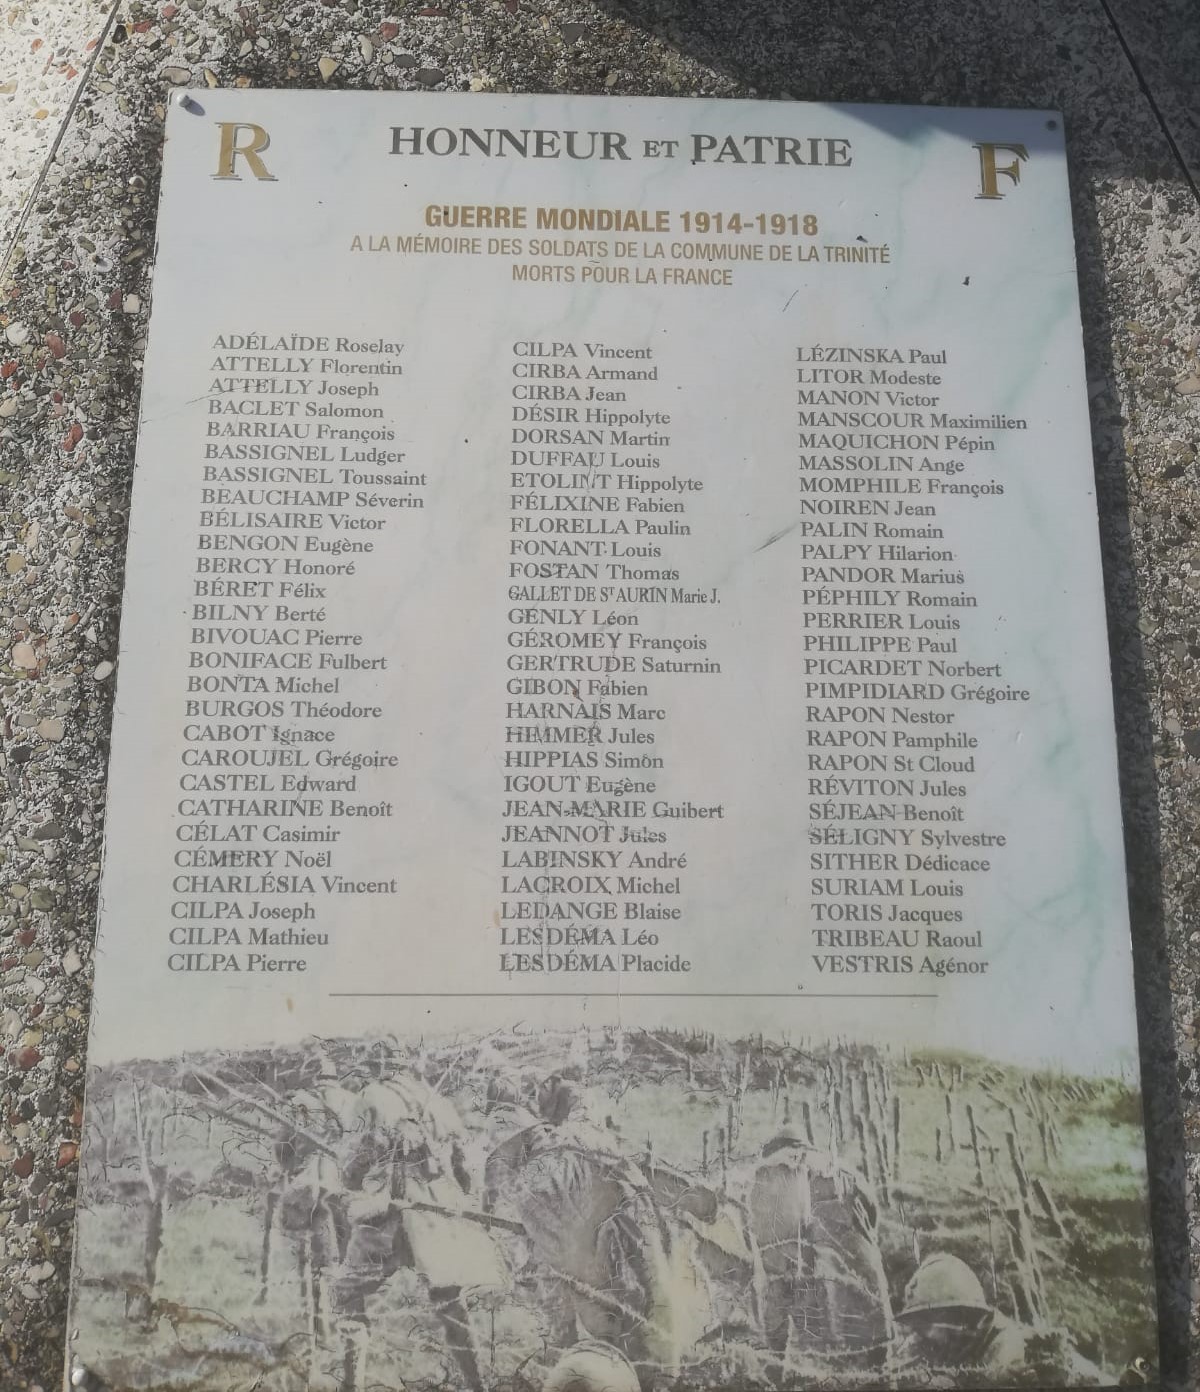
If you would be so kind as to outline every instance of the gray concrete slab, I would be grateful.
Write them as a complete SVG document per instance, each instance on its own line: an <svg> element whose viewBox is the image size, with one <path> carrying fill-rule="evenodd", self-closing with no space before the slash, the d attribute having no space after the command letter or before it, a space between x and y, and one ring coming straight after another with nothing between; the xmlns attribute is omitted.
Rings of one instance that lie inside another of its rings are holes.
<svg viewBox="0 0 1200 1392"><path fill-rule="evenodd" d="M21 0L0 11L0 245L9 237L37 182L54 143L69 115L73 100L85 80L90 60L98 45L111 4L101 0Z"/></svg>
<svg viewBox="0 0 1200 1392"><path fill-rule="evenodd" d="M1154 108L1182 166L1187 170L1194 190L1200 185L1200 16L1192 0L1164 0L1150 7L1134 0L1101 0L1132 65L1136 70L1146 101Z"/></svg>
<svg viewBox="0 0 1200 1392"><path fill-rule="evenodd" d="M1200 619L1199 393L1188 392L1200 367L1200 306L1194 284L1200 210L1176 151L1195 169L1186 82L1198 34L1182 0L1173 0L1140 25L1131 5L1069 0L860 5L560 0L452 0L385 10L353 0L194 0L124 5L29 211L0 288L0 617L7 628L0 658L1 768L10 795L0 808L0 1072L7 1093L0 1117L0 1387L53 1387L59 1378L106 759L140 366L144 343L164 102L175 85L590 91L1054 107L1064 112L1070 150L1120 744L1161 1301L1163 1387L1184 1392L1200 1377L1193 1267L1200 1248L1200 1046L1197 848L1200 843ZM32 644L36 668L12 663L14 641Z"/></svg>

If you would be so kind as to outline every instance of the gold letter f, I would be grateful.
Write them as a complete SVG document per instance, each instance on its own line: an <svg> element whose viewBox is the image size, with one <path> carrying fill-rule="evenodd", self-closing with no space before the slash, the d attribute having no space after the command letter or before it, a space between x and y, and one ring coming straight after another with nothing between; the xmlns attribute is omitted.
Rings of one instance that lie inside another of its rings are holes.
<svg viewBox="0 0 1200 1392"><path fill-rule="evenodd" d="M976 143L973 148L979 150L980 162L981 192L975 196L982 199L998 199L1004 196L997 190L997 175L1002 174L1010 178L1017 185L1020 179L1020 161L1029 159L1027 148L1021 144L991 143ZM1016 160L1007 166L997 167L995 153L1000 150L1016 155Z"/></svg>

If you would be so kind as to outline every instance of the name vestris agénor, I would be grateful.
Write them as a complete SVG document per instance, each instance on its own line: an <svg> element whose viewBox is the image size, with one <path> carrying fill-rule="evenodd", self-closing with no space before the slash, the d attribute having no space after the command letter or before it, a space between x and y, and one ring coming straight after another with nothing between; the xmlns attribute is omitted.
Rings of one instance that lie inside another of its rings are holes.
<svg viewBox="0 0 1200 1392"><path fill-rule="evenodd" d="M685 140L644 140L640 144L622 132L539 129L420 127L391 126L391 153L400 155L473 156L499 158L631 160L636 155L655 158L676 157L682 145L692 163L817 166L846 167L852 163L851 141L841 137L691 133Z"/></svg>

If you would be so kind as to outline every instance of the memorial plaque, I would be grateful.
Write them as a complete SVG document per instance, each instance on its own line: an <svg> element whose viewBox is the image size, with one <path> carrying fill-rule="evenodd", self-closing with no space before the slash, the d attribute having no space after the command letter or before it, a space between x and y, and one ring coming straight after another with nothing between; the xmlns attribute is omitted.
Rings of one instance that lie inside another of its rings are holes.
<svg viewBox="0 0 1200 1392"><path fill-rule="evenodd" d="M203 91L171 103L128 557L68 1357L74 1381L124 1392L428 1388L601 1392L643 1389L1102 1386L1153 1373L1153 1286L1113 722L1063 134L1052 113L602 98Z"/></svg>

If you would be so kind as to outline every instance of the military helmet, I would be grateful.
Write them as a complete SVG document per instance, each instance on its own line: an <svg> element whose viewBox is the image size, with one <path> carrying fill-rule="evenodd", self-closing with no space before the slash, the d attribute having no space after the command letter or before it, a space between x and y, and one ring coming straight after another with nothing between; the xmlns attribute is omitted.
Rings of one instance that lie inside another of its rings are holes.
<svg viewBox="0 0 1200 1392"><path fill-rule="evenodd" d="M978 1278L964 1260L947 1253L937 1253L923 1260L905 1288L904 1305L897 1317L902 1320L925 1312L958 1310L969 1311L987 1311L991 1309Z"/></svg>
<svg viewBox="0 0 1200 1392"><path fill-rule="evenodd" d="M771 1139L764 1144L761 1152L764 1159L783 1149L795 1149L799 1148L812 1149L811 1143L807 1141L793 1125L784 1124Z"/></svg>
<svg viewBox="0 0 1200 1392"><path fill-rule="evenodd" d="M610 1344L597 1340L587 1340L577 1344L566 1351L549 1374L543 1386L543 1392L639 1392L639 1382L634 1368L624 1356Z"/></svg>

